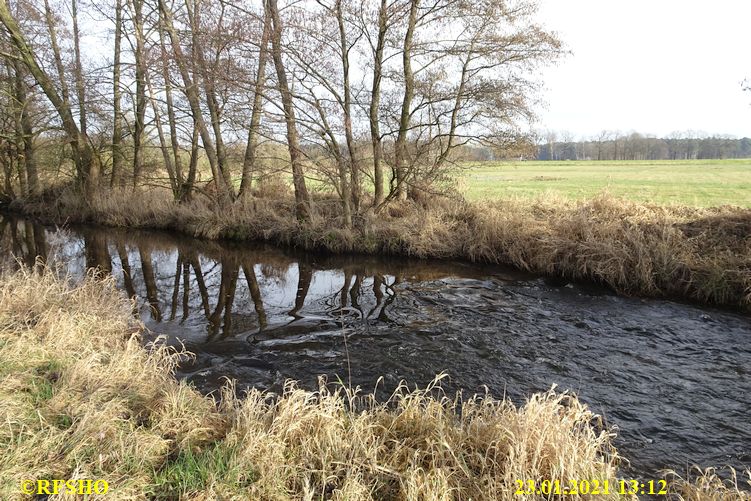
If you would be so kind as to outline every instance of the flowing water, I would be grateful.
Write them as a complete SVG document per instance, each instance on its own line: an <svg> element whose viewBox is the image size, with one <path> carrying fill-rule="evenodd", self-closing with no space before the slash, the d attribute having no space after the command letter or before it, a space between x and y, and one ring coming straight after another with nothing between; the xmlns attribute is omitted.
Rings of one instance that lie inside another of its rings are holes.
<svg viewBox="0 0 751 501"><path fill-rule="evenodd" d="M486 391L522 403L529 394L550 389L571 390L618 429L617 448L629 461L628 474L654 478L658 470L670 467L684 473L689 465L751 467L751 317L742 314L668 301L624 298L598 287L555 282L501 267L448 262L354 256L335 257L301 253L262 245L207 242L167 233L77 227L61 230L7 217L0 219L0 254L8 267L15 257L33 265L36 254L63 264L72 276L81 277L89 266L110 270L123 290L139 299L141 317L150 331L149 340L163 335L169 343L182 343L197 356L180 367L178 374L206 393L218 389L228 377L236 379L240 388L253 386L277 392L289 377L312 389L320 374L371 390L382 375L382 388L391 389L401 380L423 386L444 370L450 377L444 388L469 394Z"/></svg>

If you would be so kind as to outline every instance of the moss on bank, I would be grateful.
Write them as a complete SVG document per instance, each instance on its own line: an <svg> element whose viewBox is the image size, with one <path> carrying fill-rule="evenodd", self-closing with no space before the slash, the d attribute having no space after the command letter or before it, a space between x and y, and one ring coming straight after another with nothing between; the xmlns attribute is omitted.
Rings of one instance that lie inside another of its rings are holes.
<svg viewBox="0 0 751 501"><path fill-rule="evenodd" d="M67 222L94 223L110 226L175 230L196 237L208 239L258 240L335 253L362 253L462 259L478 262L508 264L527 271L574 280L583 280L606 284L621 294L688 299L704 303L751 309L751 210L736 207L702 208L646 205L602 195L583 203L559 199L517 199L480 203L435 198L422 204L407 202L394 204L380 214L367 213L356 220L353 228L343 228L336 199L318 199L311 222L302 225L294 218L292 198L257 198L250 203L219 210L203 199L187 204L176 204L163 189L140 192L103 192L86 204L76 191L60 189L38 200L16 200L12 206L17 211L59 224Z"/></svg>

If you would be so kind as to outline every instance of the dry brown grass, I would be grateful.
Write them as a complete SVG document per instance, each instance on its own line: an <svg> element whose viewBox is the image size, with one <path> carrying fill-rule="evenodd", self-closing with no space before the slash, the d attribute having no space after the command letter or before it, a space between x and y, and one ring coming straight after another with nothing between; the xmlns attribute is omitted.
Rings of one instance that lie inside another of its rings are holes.
<svg viewBox="0 0 751 501"><path fill-rule="evenodd" d="M516 480L615 479L617 455L610 444L611 434L594 425L594 415L574 397L552 391L532 396L522 408L493 398L449 399L439 389L440 379L424 390L398 389L388 402L376 402L373 397L339 386L321 384L319 392L303 391L290 382L278 399L254 390L239 400L231 384L225 388L219 404L174 379L171 372L179 355L159 346L148 351L141 346L140 327L131 317L131 305L115 288L111 279L87 280L73 289L49 272L37 274L24 270L0 282L0 472L0 499L23 499L19 489L23 479L105 479L111 484L106 499L208 499L465 500L516 499Z"/></svg>
<svg viewBox="0 0 751 501"><path fill-rule="evenodd" d="M684 478L675 472L669 472L668 477L670 481L670 493L672 498L677 501L751 501L751 470L747 470L740 476L746 478L739 478L738 472L731 468L729 477L723 478L718 475L716 469L712 468L703 469L695 468Z"/></svg>
<svg viewBox="0 0 751 501"><path fill-rule="evenodd" d="M177 230L192 236L209 239L262 240L304 248L330 251L465 259L480 262L509 264L524 270L553 276L604 283L621 294L680 298L751 309L751 210L734 207L702 208L647 205L602 195L583 203L560 199L510 199L482 204L437 198L423 204L395 203L381 214L365 213L351 229L343 228L335 200L321 197L311 222L302 225L293 217L293 199L256 198L248 206L238 205L219 211L203 198L189 204L174 204L166 191L102 193L88 205L72 190L64 190L42 201L19 201L16 205L22 212L57 222L95 222L103 225Z"/></svg>

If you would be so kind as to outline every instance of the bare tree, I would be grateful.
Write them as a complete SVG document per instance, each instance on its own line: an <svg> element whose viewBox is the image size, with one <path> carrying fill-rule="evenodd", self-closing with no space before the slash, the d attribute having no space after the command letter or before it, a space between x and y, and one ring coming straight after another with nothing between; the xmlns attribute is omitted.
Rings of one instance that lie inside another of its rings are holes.
<svg viewBox="0 0 751 501"><path fill-rule="evenodd" d="M254 84L251 117L243 163L243 168L239 194L240 199L245 200L250 199L254 169L256 170L258 141L260 131L261 117L263 109L263 95L266 78L266 66L271 28L269 9L265 9L263 20L263 29L260 42L256 76Z"/></svg>
<svg viewBox="0 0 751 501"><path fill-rule="evenodd" d="M209 132L203 117L200 99L197 88L191 77L186 59L182 50L180 39L172 21L172 15L164 0L158 0L160 10L162 14L164 27L170 38L174 58L183 80L183 89L190 105L191 112L202 141L211 169L219 203L224 206L230 203L232 198L224 176L220 171L220 166L214 142Z"/></svg>
<svg viewBox="0 0 751 501"><path fill-rule="evenodd" d="M265 6L268 10L272 27L271 34L272 56L276 70L279 91L281 95L282 104L285 118L288 148L291 162L296 205L296 215L298 220L305 221L310 220L310 199L307 189L303 171L302 155L292 94L289 87L286 71L282 55L282 34L283 28L276 0L266 0Z"/></svg>
<svg viewBox="0 0 751 501"><path fill-rule="evenodd" d="M121 60L122 24L123 26L122 15L123 8L121 0L116 0L115 7L114 57L113 66L113 125L112 148L112 166L110 187L117 187L122 186L123 172L122 174L124 156L122 147L123 133L123 121L121 105L121 69L122 65Z"/></svg>
<svg viewBox="0 0 751 501"><path fill-rule="evenodd" d="M88 197L92 196L97 187L99 176L99 166L86 134L81 131L76 123L68 100L63 98L56 88L51 78L40 66L37 57L10 11L6 0L0 0L0 21L8 33L21 61L27 68L29 72L38 83L58 113L72 149L75 163L78 171L79 180L84 187ZM58 51L56 60L60 60ZM52 35L52 40L56 39Z"/></svg>

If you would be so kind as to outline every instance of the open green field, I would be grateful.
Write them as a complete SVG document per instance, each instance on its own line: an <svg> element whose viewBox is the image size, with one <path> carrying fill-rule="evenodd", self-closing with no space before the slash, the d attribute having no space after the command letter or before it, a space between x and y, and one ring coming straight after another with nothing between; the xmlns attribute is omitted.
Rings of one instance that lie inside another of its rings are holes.
<svg viewBox="0 0 751 501"><path fill-rule="evenodd" d="M703 207L731 204L751 208L751 159L736 160L644 161L560 161L491 162L468 165L460 175L459 186L470 200L494 199L512 196L535 197L548 193L573 199L590 198L605 190L612 195L640 201L664 204L680 204Z"/></svg>

